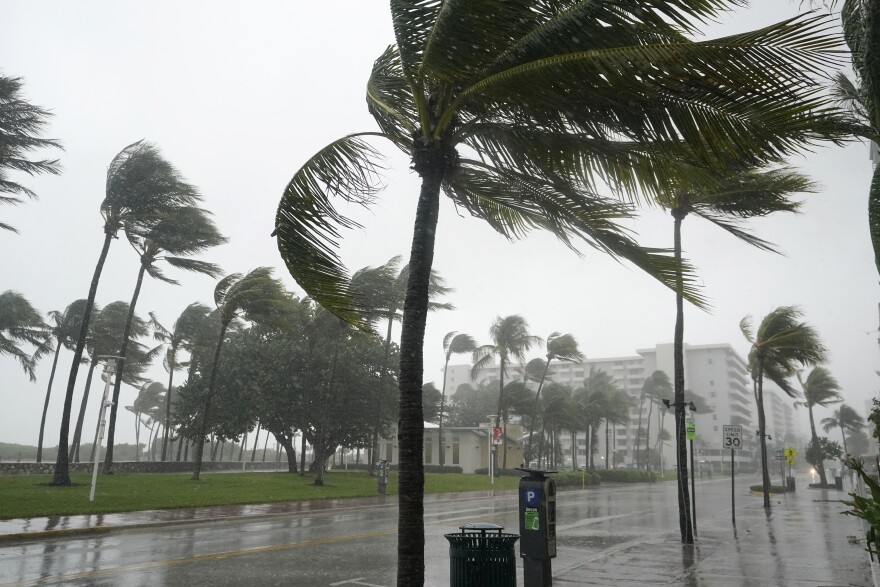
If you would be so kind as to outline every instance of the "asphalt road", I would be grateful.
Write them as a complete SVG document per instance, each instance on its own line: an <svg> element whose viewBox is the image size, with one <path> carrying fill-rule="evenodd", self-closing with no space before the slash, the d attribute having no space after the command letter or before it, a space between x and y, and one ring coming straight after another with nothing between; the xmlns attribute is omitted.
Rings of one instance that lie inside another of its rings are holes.
<svg viewBox="0 0 880 587"><path fill-rule="evenodd" d="M555 585L649 585L658 584L713 585L871 585L870 567L861 546L848 544L845 537L861 533L856 519L839 515L841 493L826 500L824 491L774 500L775 513L767 518L758 498L746 495L748 479L738 481L743 487L737 491L738 535L731 526L729 480L697 481L698 547L683 550L677 536L678 514L674 483L607 486L585 491L564 491L558 497L559 557L553 561ZM378 497L375 503L265 519L242 518L147 529L124 530L97 536L37 541L0 547L0 587L35 585L111 585L115 586L196 585L393 586L395 574L397 506L393 497L382 503ZM426 572L428 585L449 585L448 544L442 534L458 531L458 525L478 521L495 522L518 534L516 494L449 496L432 497L426 505Z"/></svg>

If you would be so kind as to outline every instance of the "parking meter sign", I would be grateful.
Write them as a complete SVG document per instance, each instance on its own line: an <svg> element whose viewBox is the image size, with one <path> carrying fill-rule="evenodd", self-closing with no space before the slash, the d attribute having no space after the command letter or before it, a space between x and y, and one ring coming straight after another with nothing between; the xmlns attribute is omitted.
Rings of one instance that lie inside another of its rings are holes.
<svg viewBox="0 0 880 587"><path fill-rule="evenodd" d="M724 425L723 427L722 448L732 450L742 450L742 427L737 425Z"/></svg>
<svg viewBox="0 0 880 587"><path fill-rule="evenodd" d="M540 494L539 490L535 489L526 489L523 493L523 497L525 502L527 506L533 507L537 506L540 500Z"/></svg>

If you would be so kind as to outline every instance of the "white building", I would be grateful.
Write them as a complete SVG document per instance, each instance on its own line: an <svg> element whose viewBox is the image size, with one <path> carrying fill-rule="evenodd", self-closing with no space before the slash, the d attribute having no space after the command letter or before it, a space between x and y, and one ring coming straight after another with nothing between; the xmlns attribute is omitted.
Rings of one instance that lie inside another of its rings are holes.
<svg viewBox="0 0 880 587"><path fill-rule="evenodd" d="M745 448L737 454L737 463L751 463L755 459L757 416L751 381L745 360L728 344L692 345L684 344L685 389L700 396L712 411L689 413L695 419L697 435L695 447L703 468L710 467L717 471L723 462L729 462L729 452L721 450L722 425L727 424L742 425ZM667 343L639 350L632 356L592 359L576 364L553 361L548 372L553 381L576 388L581 387L591 368L604 370L612 376L617 386L633 398L629 424L617 427L610 440L609 453L618 455L614 460L616 466L635 464L636 437L639 419L639 399L645 378L656 370L663 370L673 379L673 344ZM801 437L791 400L765 381L765 407L770 406L768 413L768 433L783 440ZM461 383L477 384L498 381L499 365L489 365L480 372L476 381L470 380L471 365L449 365L446 387L447 396L451 396ZM599 435L595 464L604 467L605 437L603 429ZM586 459L586 438L582 433L578 439L577 463L582 466ZM657 443L658 411L663 409L655 406L651 426L651 446ZM660 448L666 462L671 465L675 459L672 446L664 444ZM663 418L664 427L671 436L674 432L674 418L669 414ZM517 371L521 365L508 369L509 380L518 380ZM642 424L644 432L648 410L647 404L642 413Z"/></svg>

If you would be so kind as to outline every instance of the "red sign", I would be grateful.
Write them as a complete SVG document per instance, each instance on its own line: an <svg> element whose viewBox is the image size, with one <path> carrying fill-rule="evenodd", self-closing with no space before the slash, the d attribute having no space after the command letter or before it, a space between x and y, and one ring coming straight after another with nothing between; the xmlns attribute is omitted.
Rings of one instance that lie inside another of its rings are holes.
<svg viewBox="0 0 880 587"><path fill-rule="evenodd" d="M502 428L498 426L493 427L492 436L493 441L496 445L500 443L502 438Z"/></svg>

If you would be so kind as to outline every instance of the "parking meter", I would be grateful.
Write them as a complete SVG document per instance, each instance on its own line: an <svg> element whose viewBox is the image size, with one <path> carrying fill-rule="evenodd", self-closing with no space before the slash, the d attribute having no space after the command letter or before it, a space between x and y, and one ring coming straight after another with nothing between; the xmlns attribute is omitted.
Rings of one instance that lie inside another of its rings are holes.
<svg viewBox="0 0 880 587"><path fill-rule="evenodd" d="M524 560L524 587L544 587L552 584L551 573L551 559L556 557L556 485L554 480L545 475L556 472L531 469L518 469L528 474L521 478L519 486L519 509L520 555Z"/></svg>
<svg viewBox="0 0 880 587"><path fill-rule="evenodd" d="M378 467L378 475L377 479L378 489L378 493L381 495L387 495L387 484L388 480L389 464L384 460L380 460Z"/></svg>

